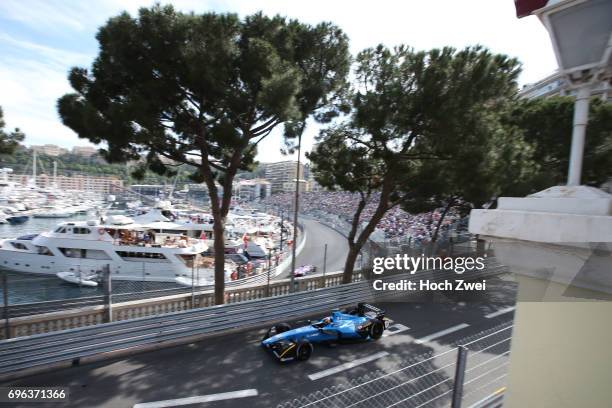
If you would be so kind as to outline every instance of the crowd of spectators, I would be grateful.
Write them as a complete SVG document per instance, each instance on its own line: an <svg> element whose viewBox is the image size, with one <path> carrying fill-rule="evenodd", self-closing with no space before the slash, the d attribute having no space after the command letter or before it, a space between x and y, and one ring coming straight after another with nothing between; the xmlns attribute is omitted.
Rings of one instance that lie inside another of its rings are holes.
<svg viewBox="0 0 612 408"><path fill-rule="evenodd" d="M397 206L387 212L376 227L384 233L385 239L409 239L415 242L422 243L430 241L443 211L441 208L430 212L411 215ZM305 192L300 194L300 212L307 213L320 212L336 216L350 223L359 203L360 197L359 193L322 191L324 192ZM280 193L267 198L261 203L274 208L283 208L287 210L293 208L294 193ZM361 223L369 221L374 213L379 200L379 195L372 195L361 216ZM460 216L452 209L446 215L441 225L440 236L443 237L450 227L456 223Z"/></svg>

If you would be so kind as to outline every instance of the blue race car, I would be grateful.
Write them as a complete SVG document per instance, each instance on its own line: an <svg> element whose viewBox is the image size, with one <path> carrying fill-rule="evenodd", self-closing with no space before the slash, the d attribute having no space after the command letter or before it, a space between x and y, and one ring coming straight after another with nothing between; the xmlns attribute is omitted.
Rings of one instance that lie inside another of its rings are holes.
<svg viewBox="0 0 612 408"><path fill-rule="evenodd" d="M304 361L309 359L313 351L313 343L335 344L345 342L376 340L381 337L389 322L384 311L369 304L359 303L357 307L343 312L333 310L332 315L315 322L311 322L307 325L293 329L286 323L277 324L269 329L261 342L262 346L271 351L278 360L282 362L294 360Z"/></svg>

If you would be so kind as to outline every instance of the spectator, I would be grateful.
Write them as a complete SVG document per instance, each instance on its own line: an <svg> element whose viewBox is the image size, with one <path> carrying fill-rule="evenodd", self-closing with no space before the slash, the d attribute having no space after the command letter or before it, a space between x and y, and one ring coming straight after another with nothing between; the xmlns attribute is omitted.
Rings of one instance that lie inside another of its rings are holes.
<svg viewBox="0 0 612 408"><path fill-rule="evenodd" d="M376 227L383 232L386 239L408 239L417 244L423 244L430 241L442 213L442 209L437 209L431 212L413 215L406 212L398 207L394 207L386 213ZM318 212L334 216L349 224L359 202L360 197L357 193L343 192L327 192L306 192L301 194L300 211L314 215ZM293 193L280 193L267 198L261 203L272 208L277 207L283 208L289 212L293 206ZM447 214L440 228L439 237L441 241L449 231L455 222L459 220L458 214L452 208ZM374 194L362 212L362 222L366 222L373 216L380 194Z"/></svg>

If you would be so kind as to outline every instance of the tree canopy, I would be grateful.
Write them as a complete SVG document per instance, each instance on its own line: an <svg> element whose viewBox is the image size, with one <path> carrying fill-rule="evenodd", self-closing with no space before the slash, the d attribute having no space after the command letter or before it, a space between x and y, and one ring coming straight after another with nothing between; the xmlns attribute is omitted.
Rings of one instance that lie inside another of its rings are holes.
<svg viewBox="0 0 612 408"><path fill-rule="evenodd" d="M519 128L504 125L503 118L508 109L516 100L510 98L507 103L498 105L495 109L488 109L480 114L474 125L468 130L471 134L471 142L457 145L453 154L441 160L433 160L421 161L415 166L416 170L409 181L401 188L403 196L401 207L412 214L442 208L442 213L434 230L431 240L435 242L446 214L450 208L455 208L465 215L473 208L479 208L489 203L504 192L524 191L538 172L540 167L533 157L534 149L525 139Z"/></svg>
<svg viewBox="0 0 612 408"><path fill-rule="evenodd" d="M499 110L485 114L479 130L485 132L481 145L470 146L468 152L458 155L462 160L444 163L430 162L430 166L422 165L422 171L416 177L428 182L409 186L406 197L401 206L409 212L426 211L441 207L445 208L443 216L450 207L457 207L466 214L472 208L478 208L500 196L524 196L566 182L573 121L574 101L572 97L556 97L527 99L513 99ZM592 101L585 146L584 177L585 184L597 186L608 180L612 175L612 106L597 98ZM431 240L436 241L437 227ZM443 222L441 216L438 226Z"/></svg>
<svg viewBox="0 0 612 408"><path fill-rule="evenodd" d="M96 143L107 142L105 157L112 162L134 160L145 155L147 168L162 174L172 173L173 168L160 160L164 157L193 167L192 180L207 184L214 219L215 271L215 301L223 304L224 278L224 224L231 202L233 178L239 170L248 170L253 166L258 143L280 124L285 124L285 137L292 138L302 133L308 116L325 123L337 113L338 104L333 102L343 93L350 64L347 36L330 22L313 26L278 16L268 17L260 13L241 19L235 14L187 14L175 11L172 6L157 6L141 9L136 19L125 13L110 19L97 33L100 51L91 69L73 68L68 78L75 92L64 96L58 101L58 109L63 122L80 136Z"/></svg>
<svg viewBox="0 0 612 408"><path fill-rule="evenodd" d="M488 133L481 130L485 121L485 113L497 110L509 98L516 93L516 79L520 71L519 61L503 55L494 54L479 46L457 50L449 47L418 52L403 45L392 50L382 46L361 51L357 57L356 82L353 98L353 110L345 123L324 130L320 135L318 147L309 155L318 182L326 188L359 192L361 199L353 218L352 230L349 236L349 253L345 267L344 282L350 281L355 260L360 250L384 214L393 207L418 197L433 195L436 189L447 182L436 173L437 167L442 164L456 169L460 166L468 167L482 158L470 156L470 152L481 145ZM362 220L362 211L373 196L373 191L381 191L374 213L369 220ZM358 227L363 221L366 225L358 235Z"/></svg>
<svg viewBox="0 0 612 408"><path fill-rule="evenodd" d="M23 141L25 137L25 133L21 132L19 128L15 128L13 132L7 133L4 129L6 124L5 124L2 107L0 107L0 154L12 154L19 145L19 142Z"/></svg>
<svg viewBox="0 0 612 408"><path fill-rule="evenodd" d="M533 148L533 160L539 164L539 170L529 182L530 189L510 189L509 194L523 195L555 185L564 184L567 180L572 134L574 107L574 98L567 96L556 96L518 101L509 108L503 119L505 126L518 129ZM598 186L607 181L612 175L612 104L605 102L598 98L593 98L590 104L585 143L582 178L583 184Z"/></svg>

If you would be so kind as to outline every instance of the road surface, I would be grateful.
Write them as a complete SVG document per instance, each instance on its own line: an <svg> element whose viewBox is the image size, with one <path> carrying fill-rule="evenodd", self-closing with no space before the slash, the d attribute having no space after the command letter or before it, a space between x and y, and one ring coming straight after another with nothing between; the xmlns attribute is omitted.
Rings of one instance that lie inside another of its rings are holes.
<svg viewBox="0 0 612 408"><path fill-rule="evenodd" d="M317 266L317 273L322 273L324 268L324 262L325 258L324 251L325 244L327 244L326 272L334 272L343 270L346 257L348 253L348 246L347 239L335 230L312 219L302 218L301 220L304 225L307 240L304 247L296 259L296 267L307 264ZM290 268L279 275L279 278L285 278L289 276Z"/></svg>
<svg viewBox="0 0 612 408"><path fill-rule="evenodd" d="M496 330L502 324L508 324L512 321L516 287L515 283L503 277L487 279L488 292L474 292L460 299L454 295L444 294L428 295L416 301L382 303L377 305L387 310L387 314L393 321L393 333L377 341L331 347L316 345L311 359L306 362L278 363L258 345L266 329L257 329L205 339L199 342L76 367L68 368L15 380L1 386L67 386L70 391L70 401L65 404L43 404L46 406L130 408L139 403L153 403L138 406L144 408L174 406L190 401L199 407L257 407L292 406L288 401L323 390L339 384L350 384L376 371L390 372L406 366L406 361L423 358L423 353L449 353L427 363L431 369L442 368L445 364L454 362L456 352L452 350L456 342L465 343L470 336L481 336L484 330ZM494 358L499 365L507 361L508 356L502 350L490 349L485 353L469 356L468 363L476 364L482 361ZM438 371L436 375L450 383L454 370L450 368ZM468 378L476 378L480 371L471 371ZM402 396L410 397L414 392L403 390ZM364 403L356 406L364 408L375 405ZM499 373L488 374L482 370L485 379ZM441 399L444 405L448 407L448 399ZM12 404L16 407L33 405Z"/></svg>

